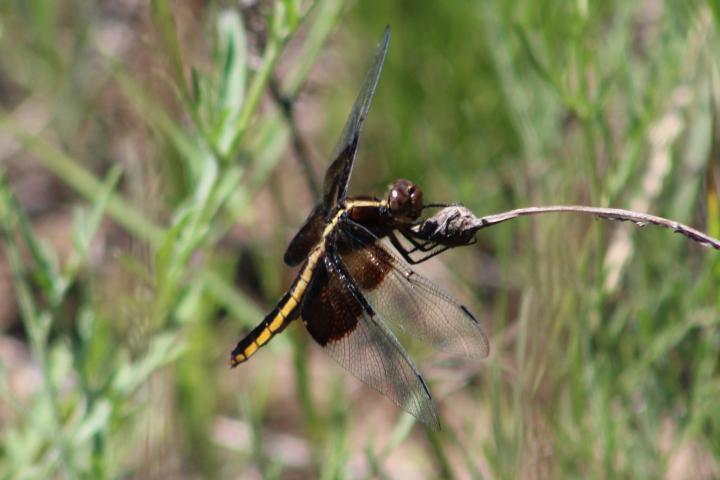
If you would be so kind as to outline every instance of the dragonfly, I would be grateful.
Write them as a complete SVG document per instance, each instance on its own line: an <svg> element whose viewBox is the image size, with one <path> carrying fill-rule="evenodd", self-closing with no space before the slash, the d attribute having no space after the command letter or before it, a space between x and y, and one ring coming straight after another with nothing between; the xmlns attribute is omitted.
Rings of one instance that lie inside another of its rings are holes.
<svg viewBox="0 0 720 480"><path fill-rule="evenodd" d="M390 41L390 27L387 27L339 139L324 178L320 200L289 244L284 254L284 262L291 267L299 267L299 271L286 293L263 321L241 340L231 353L230 363L233 368L245 362L296 319L300 318L310 335L325 352L356 377L381 393L429 427L438 430L440 425L436 408L426 381L398 339L399 334L419 339L443 352L465 357L486 357L489 353L489 341L478 320L465 306L444 290L413 270L411 266L425 261L450 247L421 236L413 229L424 209L422 189L407 179L399 179L392 184L384 198L368 196L347 196L348 188L359 146L360 135L376 90Z"/></svg>

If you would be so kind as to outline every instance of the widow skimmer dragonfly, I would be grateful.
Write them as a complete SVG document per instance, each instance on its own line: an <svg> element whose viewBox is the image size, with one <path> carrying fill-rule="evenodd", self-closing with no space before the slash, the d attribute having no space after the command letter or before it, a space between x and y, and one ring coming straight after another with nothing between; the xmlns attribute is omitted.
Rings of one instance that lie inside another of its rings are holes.
<svg viewBox="0 0 720 480"><path fill-rule="evenodd" d="M420 238L411 228L422 213L422 190L407 180L398 180L390 188L386 199L346 196L359 142L359 136L367 115L388 49L390 30L388 26L338 142L332 162L325 175L321 201L312 211L285 251L284 260L288 266L301 266L298 274L287 292L261 323L239 342L231 354L230 365L234 367L248 360L256 351L300 316L310 335L332 357L355 376L388 397L399 406L433 429L439 429L439 421L429 389L421 374L398 340L393 330L405 333L450 354L484 357L489 354L489 342L478 322L468 309L439 287L412 270L409 264L419 263L449 247ZM422 258L412 257L418 251L426 255ZM391 252L388 241L400 255Z"/></svg>

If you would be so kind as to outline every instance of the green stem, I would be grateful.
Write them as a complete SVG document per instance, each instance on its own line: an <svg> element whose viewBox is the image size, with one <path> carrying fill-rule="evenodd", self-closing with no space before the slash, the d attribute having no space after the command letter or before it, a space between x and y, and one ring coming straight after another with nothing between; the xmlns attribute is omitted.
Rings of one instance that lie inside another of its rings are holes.
<svg viewBox="0 0 720 480"><path fill-rule="evenodd" d="M446 454L439 434L432 430L426 429L427 437L439 469L438 478L449 479L454 478L450 464Z"/></svg>
<svg viewBox="0 0 720 480"><path fill-rule="evenodd" d="M40 138L26 132L16 125L7 113L0 109L0 126L6 129L30 151L46 167L72 188L89 200L95 199L103 190L103 183L71 158ZM167 233L163 228L146 219L140 211L125 202L120 195L112 193L108 201L106 211L110 217L132 234L148 243L154 248L158 248ZM263 312L245 296L231 286L215 272L204 269L201 274L210 294L237 316L241 318L253 317L258 318L263 316Z"/></svg>
<svg viewBox="0 0 720 480"><path fill-rule="evenodd" d="M15 282L16 293L21 311L23 324L28 335L33 356L40 366L42 375L42 391L49 408L52 425L50 426L52 442L60 452L61 460L68 478L78 478L71 449L64 433L61 418L60 407L57 401L58 393L54 387L50 372L51 367L47 352L47 343L51 322L51 316L46 312L41 312L37 310L30 287L26 281L25 266L18 247L15 241L13 232L19 222L17 215L21 215L5 180L4 171L0 169L0 231L4 241L5 251Z"/></svg>
<svg viewBox="0 0 720 480"><path fill-rule="evenodd" d="M293 31L282 31L289 26L285 25L287 13L285 6L282 2L276 2L273 14L271 31L263 54L261 66L254 75L235 126L235 135L228 150L228 158L232 157L236 152L243 135L246 130L270 79L271 74L278 60L285 42Z"/></svg>
<svg viewBox="0 0 720 480"><path fill-rule="evenodd" d="M305 335L299 335L295 334L293 345L293 362L295 373L296 386L300 400L306 425L310 427L312 435L317 439L318 433L318 420L309 386L311 382L309 378L308 364L307 340Z"/></svg>
<svg viewBox="0 0 720 480"><path fill-rule="evenodd" d="M227 157L232 157L237 150L238 146L243 134L247 128L254 112L264 91L270 76L279 57L280 49L280 43L278 39L273 36L266 46L261 67L255 75L249 89L246 101L238 117L235 127L235 137L231 143Z"/></svg>
<svg viewBox="0 0 720 480"><path fill-rule="evenodd" d="M298 56L301 60L295 71L288 76L289 80L284 83L283 87L284 93L288 98L293 99L298 95L304 84L312 67L321 51L345 4L345 0L323 0L316 8L316 14L311 24L307 30L308 33L301 52Z"/></svg>
<svg viewBox="0 0 720 480"><path fill-rule="evenodd" d="M103 183L71 158L40 138L25 131L15 123L5 111L0 110L0 126L6 129L32 153L51 171L72 188L89 200L93 200L103 192ZM157 245L161 242L164 235L163 230L146 219L143 214L122 200L118 194L112 194L108 201L107 210L110 216L130 232L153 245Z"/></svg>

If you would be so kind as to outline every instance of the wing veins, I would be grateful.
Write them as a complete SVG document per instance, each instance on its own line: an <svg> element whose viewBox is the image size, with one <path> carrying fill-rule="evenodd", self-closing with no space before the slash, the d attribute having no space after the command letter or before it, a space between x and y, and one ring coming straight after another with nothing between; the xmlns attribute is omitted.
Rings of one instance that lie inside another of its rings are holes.
<svg viewBox="0 0 720 480"><path fill-rule="evenodd" d="M380 239L363 225L346 218L342 224L342 231L356 250L364 250L387 273L382 288L364 292L374 309L392 326L420 339L441 351L455 355L485 357L489 352L489 343L486 336L475 317L459 302L444 290L413 270L399 256L392 253L388 247L380 244Z"/></svg>
<svg viewBox="0 0 720 480"><path fill-rule="evenodd" d="M371 65L366 74L361 87L340 136L332 156L333 162L327 169L323 184L323 196L322 203L327 212L345 199L359 143L359 138L373 98L375 93L387 52L390 38L390 28L387 27L383 38L379 44Z"/></svg>
<svg viewBox="0 0 720 480"><path fill-rule="evenodd" d="M338 255L333 245L329 245L321 267L319 290L309 296L304 304L302 315L309 332L318 343L325 348L326 352L352 374L389 398L396 404L433 429L439 429L439 420L429 391L421 375L390 329L384 325L365 298ZM358 314L356 323L346 321L340 324L332 322L339 314Z"/></svg>

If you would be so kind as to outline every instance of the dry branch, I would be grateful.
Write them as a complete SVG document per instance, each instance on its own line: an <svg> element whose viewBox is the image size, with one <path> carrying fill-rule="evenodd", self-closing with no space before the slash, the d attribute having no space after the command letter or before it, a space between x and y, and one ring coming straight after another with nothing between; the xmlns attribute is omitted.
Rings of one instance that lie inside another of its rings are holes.
<svg viewBox="0 0 720 480"><path fill-rule="evenodd" d="M433 216L415 226L412 230L419 238L442 245L450 247L466 245L473 242L476 231L522 216L562 212L568 212L593 215L602 218L615 221L629 221L641 227L650 224L670 229L694 241L720 250L720 240L710 236L696 229L678 222L658 216L622 209L571 205L562 206L527 207L481 217L475 216L472 211L461 205L451 205L441 210Z"/></svg>

